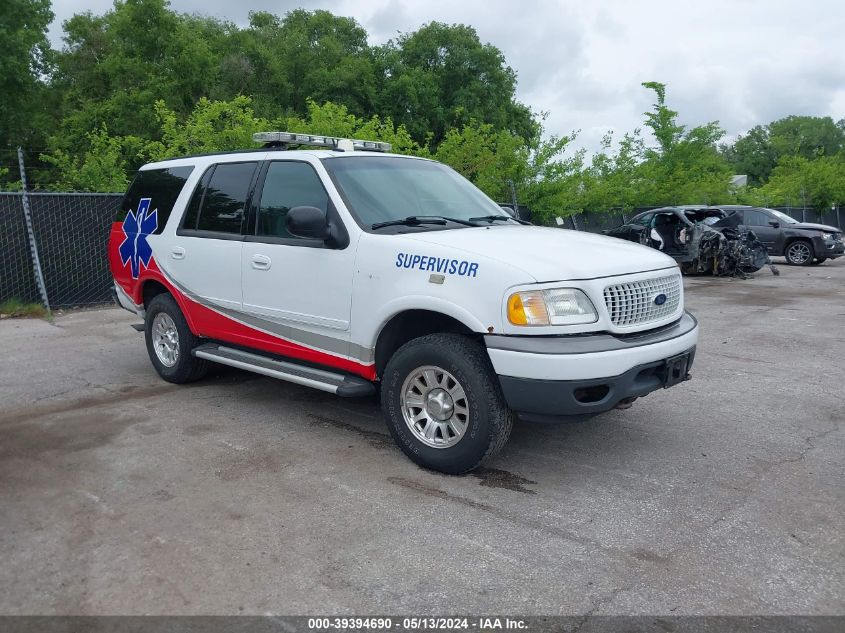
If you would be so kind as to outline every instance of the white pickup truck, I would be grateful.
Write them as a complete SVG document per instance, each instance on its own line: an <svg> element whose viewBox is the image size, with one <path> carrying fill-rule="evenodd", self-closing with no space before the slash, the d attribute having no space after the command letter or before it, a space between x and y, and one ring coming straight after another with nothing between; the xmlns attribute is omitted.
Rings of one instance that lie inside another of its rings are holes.
<svg viewBox="0 0 845 633"><path fill-rule="evenodd" d="M612 238L560 229L530 226L515 219L454 170L434 161L386 153L388 144L273 131L255 136L264 149L179 158L143 166L133 181L110 235L109 254L117 303L144 318L147 349L154 368L164 380L180 384L202 378L213 361L349 397L379 393L386 422L399 447L419 465L449 473L466 473L490 459L506 442L515 418L552 421L629 406L634 399L688 379L698 337L697 321L684 310L682 277L674 260L658 251Z"/></svg>

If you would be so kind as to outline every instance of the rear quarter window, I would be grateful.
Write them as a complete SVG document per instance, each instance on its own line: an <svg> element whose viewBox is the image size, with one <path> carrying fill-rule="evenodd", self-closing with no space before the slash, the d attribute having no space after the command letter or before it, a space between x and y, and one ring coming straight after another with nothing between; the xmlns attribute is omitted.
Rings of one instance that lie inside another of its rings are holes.
<svg viewBox="0 0 845 633"><path fill-rule="evenodd" d="M123 222L130 211L137 212L141 199L150 198L150 211L157 211L157 227L153 234L158 234L162 232L173 209L175 203L194 167L189 165L169 168L139 171L133 181L124 197L121 208L117 214L116 221Z"/></svg>

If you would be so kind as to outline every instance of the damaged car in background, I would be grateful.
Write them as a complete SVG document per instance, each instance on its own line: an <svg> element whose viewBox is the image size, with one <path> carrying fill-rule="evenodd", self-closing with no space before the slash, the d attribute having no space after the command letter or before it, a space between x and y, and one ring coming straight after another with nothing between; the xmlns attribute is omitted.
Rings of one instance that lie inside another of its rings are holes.
<svg viewBox="0 0 845 633"><path fill-rule="evenodd" d="M716 208L679 206L655 209L638 214L627 223L604 232L607 235L643 244L659 250L672 257L677 261L683 273L708 273L719 276L746 277L768 265L775 276L780 273L772 263L765 245L757 238L756 234L745 227L739 214Z"/></svg>

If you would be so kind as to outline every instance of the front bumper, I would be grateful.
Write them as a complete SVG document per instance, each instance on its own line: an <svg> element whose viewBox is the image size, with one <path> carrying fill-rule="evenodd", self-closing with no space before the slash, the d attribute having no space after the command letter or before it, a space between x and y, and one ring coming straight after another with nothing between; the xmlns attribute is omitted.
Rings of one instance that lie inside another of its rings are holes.
<svg viewBox="0 0 845 633"><path fill-rule="evenodd" d="M819 244L815 245L815 253L816 257L820 257L832 259L843 256L845 253L845 242L841 241L819 240Z"/></svg>
<svg viewBox="0 0 845 633"><path fill-rule="evenodd" d="M666 360L689 353L688 370L692 363L698 338L698 325L693 316L686 312L678 321L669 326L637 335L617 336L605 333L586 336L560 337L533 337L485 336L488 351L509 407L525 419L546 419L552 417L599 413L613 408L622 401L643 396L666 385Z"/></svg>

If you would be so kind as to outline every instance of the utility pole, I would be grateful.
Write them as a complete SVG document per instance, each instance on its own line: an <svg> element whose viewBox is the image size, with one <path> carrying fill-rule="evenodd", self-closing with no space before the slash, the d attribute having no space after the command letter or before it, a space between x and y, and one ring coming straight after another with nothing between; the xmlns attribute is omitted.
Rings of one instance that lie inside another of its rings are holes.
<svg viewBox="0 0 845 633"><path fill-rule="evenodd" d="M802 216L802 222L806 222L806 191L802 186L801 193L803 201Z"/></svg>

